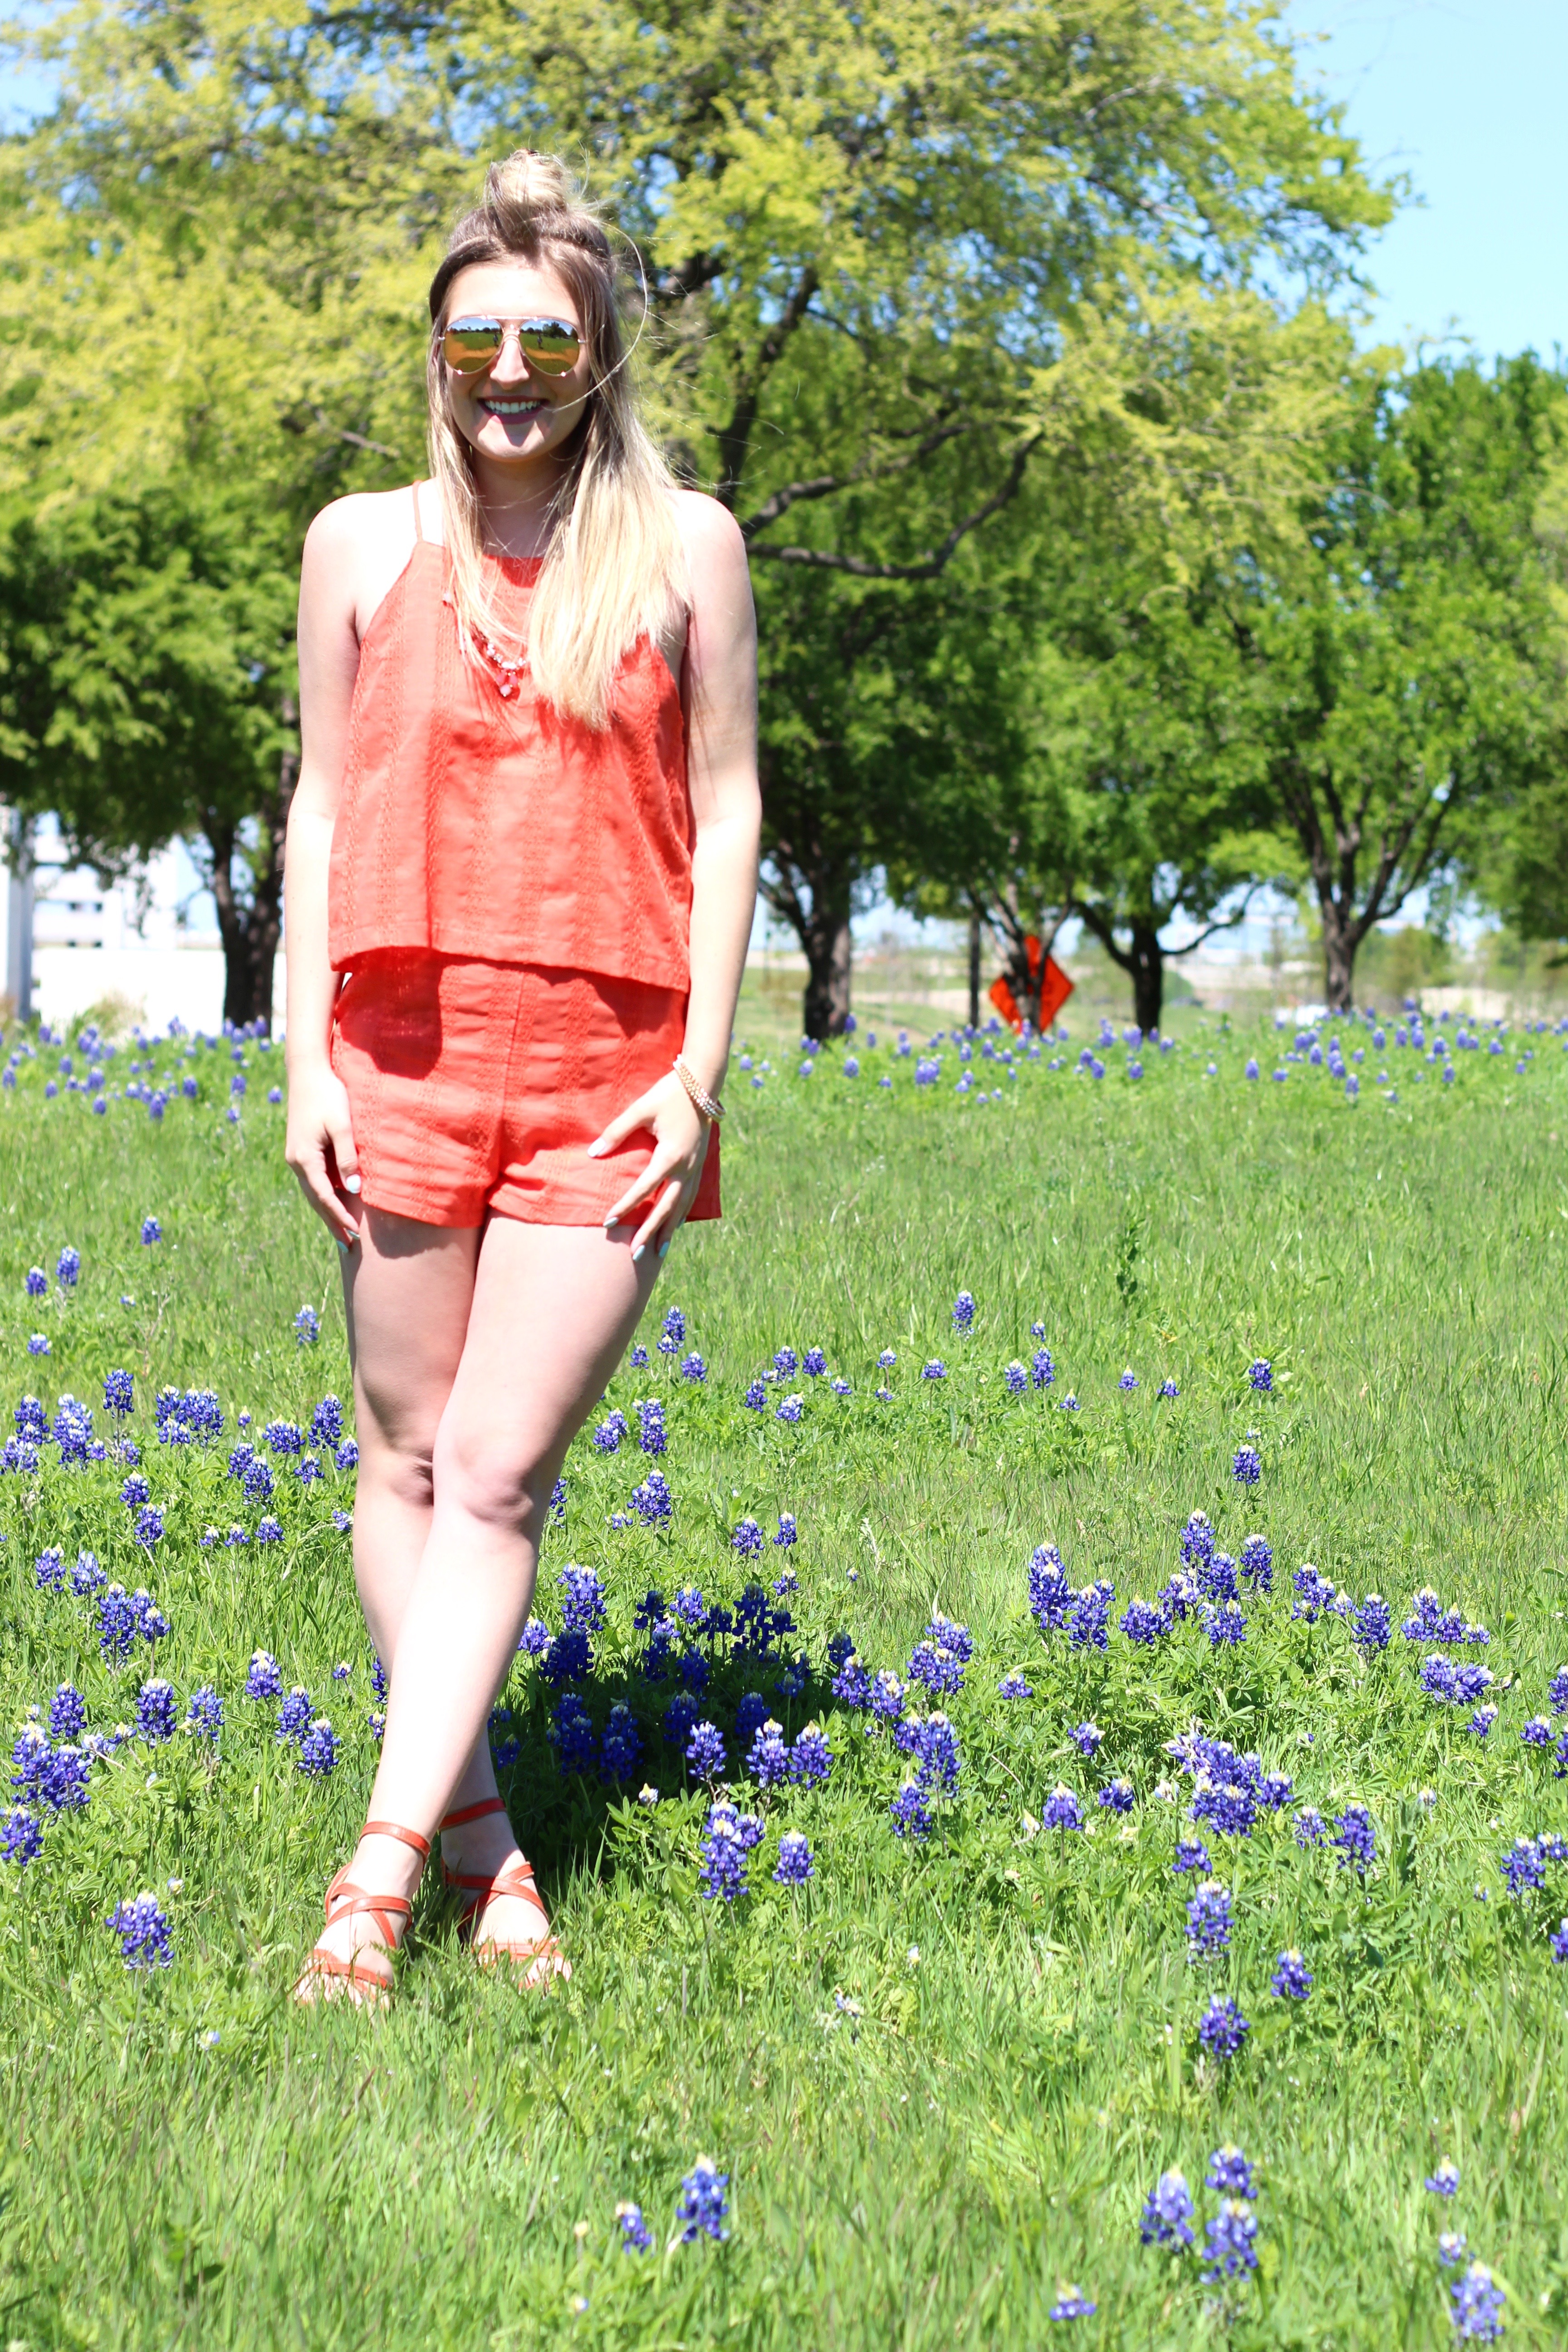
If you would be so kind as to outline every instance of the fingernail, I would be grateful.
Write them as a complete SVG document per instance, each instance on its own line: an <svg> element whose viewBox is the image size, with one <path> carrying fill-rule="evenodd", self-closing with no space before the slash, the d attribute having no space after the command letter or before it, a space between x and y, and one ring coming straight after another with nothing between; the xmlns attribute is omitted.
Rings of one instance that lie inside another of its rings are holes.
<svg viewBox="0 0 1568 2352"><path fill-rule="evenodd" d="M347 1242L340 1236L337 1241L337 1245L342 1254L347 1255L349 1245Z"/></svg>
<svg viewBox="0 0 1568 2352"><path fill-rule="evenodd" d="M631 1255L634 1263L639 1260L645 1254L646 1244L639 1244L633 1247Z"/></svg>
<svg viewBox="0 0 1568 2352"><path fill-rule="evenodd" d="M602 1145L596 1140L586 1148L585 1156L590 1157L599 1157L602 1150Z"/></svg>
<svg viewBox="0 0 1568 2352"><path fill-rule="evenodd" d="M357 1195L361 1190L361 1179L359 1175L353 1174L343 1179L343 1188L348 1193Z"/></svg>
<svg viewBox="0 0 1568 2352"><path fill-rule="evenodd" d="M659 1246L658 1254L661 1260L667 1255L670 1245L669 1240L666 1239Z"/></svg>

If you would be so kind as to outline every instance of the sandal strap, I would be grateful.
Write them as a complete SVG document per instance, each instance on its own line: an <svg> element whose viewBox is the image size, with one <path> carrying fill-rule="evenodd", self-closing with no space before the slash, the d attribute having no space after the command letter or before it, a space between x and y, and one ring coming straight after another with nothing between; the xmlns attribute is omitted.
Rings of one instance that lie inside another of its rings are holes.
<svg viewBox="0 0 1568 2352"><path fill-rule="evenodd" d="M481 1818L506 1812L504 1802L498 1795L448 1813L438 1825L442 1832L465 1825Z"/></svg>
<svg viewBox="0 0 1568 2352"><path fill-rule="evenodd" d="M511 1870L491 1874L472 1874L444 1872L445 1884L449 1888L475 1892L488 1900L500 1896L517 1895L539 1902L536 1881L531 1865L524 1862Z"/></svg>
<svg viewBox="0 0 1568 2352"><path fill-rule="evenodd" d="M430 1840L396 1823L382 1821L367 1821L361 1836L383 1836L402 1843L416 1852L423 1860L428 1860L431 1851Z"/></svg>
<svg viewBox="0 0 1568 2352"><path fill-rule="evenodd" d="M313 1977L328 1977L347 1979L362 1985L366 1990L384 1996L393 1991L394 1979L391 1974L359 1965L367 1953L390 1960L390 1955L374 1947L361 1947L346 1960L320 1944L310 1950L298 1983L302 1984Z"/></svg>

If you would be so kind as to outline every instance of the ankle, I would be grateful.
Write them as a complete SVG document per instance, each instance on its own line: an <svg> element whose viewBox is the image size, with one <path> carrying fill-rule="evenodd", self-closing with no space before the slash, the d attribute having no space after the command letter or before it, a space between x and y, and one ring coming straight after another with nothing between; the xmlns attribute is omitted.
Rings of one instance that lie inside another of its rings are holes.
<svg viewBox="0 0 1568 2352"><path fill-rule="evenodd" d="M421 1855L397 1840L376 1834L362 1835L349 1873L354 1884L366 1891L411 1897L421 1878L425 1865Z"/></svg>

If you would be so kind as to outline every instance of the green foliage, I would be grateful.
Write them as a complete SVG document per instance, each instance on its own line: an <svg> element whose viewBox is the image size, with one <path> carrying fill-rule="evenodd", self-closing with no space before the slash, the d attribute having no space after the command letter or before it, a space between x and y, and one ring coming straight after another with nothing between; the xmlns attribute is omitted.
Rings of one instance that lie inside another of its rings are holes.
<svg viewBox="0 0 1568 2352"><path fill-rule="evenodd" d="M103 1669L86 1606L33 1583L38 1550L89 1545L125 1583L150 1582L174 1625L158 1660L179 1691L215 1679L229 1709L221 1751L128 1743L24 1876L0 1864L0 2081L17 2122L0 2193L0 2307L29 2347L356 2341L459 2346L1038 2346L1062 2276L1099 2302L1085 2341L1196 2346L1432 2347L1451 2340L1435 2233L1455 2225L1508 2284L1510 2339L1543 2347L1563 2333L1563 1995L1542 1901L1509 1903L1497 1861L1516 1833L1564 1827L1562 1787L1517 1738L1562 1662L1562 1342L1563 1056L1459 1055L1457 1083L1349 1105L1321 1073L1247 1087L1248 1039L1209 1033L1131 1086L1029 1067L1008 1105L978 1108L821 1056L813 1078L731 1092L724 1223L681 1237L649 1324L677 1297L711 1369L698 1390L658 1355L610 1392L666 1397L677 1519L668 1538L605 1530L644 1463L573 1448L567 1527L548 1538L541 1610L568 1557L600 1565L612 1593L606 1680L637 1647L629 1614L646 1582L735 1590L734 1520L798 1512L796 1614L814 1661L842 1624L871 1664L901 1665L934 1604L973 1625L977 1654L950 1709L965 1752L965 1793L923 1849L894 1840L884 1818L895 1759L833 1708L834 1780L769 1808L807 1828L818 1875L799 1899L754 1869L752 1895L717 1916L694 1889L702 1805L658 1751L656 1812L553 1775L531 1668L515 1675L513 1805L576 1972L550 2000L526 2000L467 1962L432 1873L392 2013L300 2015L287 1993L371 1784L367 1666L335 1490L279 1479L280 1546L201 1549L203 1523L251 1520L217 1451L157 1446L147 1402L164 1381L299 1421L348 1378L329 1247L280 1163L281 1115L260 1099L278 1058L251 1050L244 1120L226 1123L226 1056L150 1056L201 1090L156 1126L127 1101L99 1120L31 1064L0 1100L11 1385L89 1398L110 1364L135 1370L146 1468L169 1522L152 1570L132 1543L115 1465L0 1477L1 1695L10 1726L70 1674L100 1727L131 1714L138 1675ZM1304 1801L1372 1808L1381 1858L1365 1884L1270 1821L1217 1848L1238 1927L1213 1977L1253 2021L1241 2059L1207 2071L1191 2038L1208 1978L1185 1961L1163 1743L1195 1717L1293 1777ZM1236 1541L1261 1525L1279 1565L1241 1651L1212 1654L1192 1622L1158 1654L1046 1647L1025 1612L1025 1561L1051 1534L1074 1574L1149 1594L1177 1565L1177 1533L1194 1507ZM1403 1602L1422 1583L1489 1626L1504 1713L1485 1744L1418 1696L1407 1645L1364 1663L1338 1622L1291 1622L1289 1575L1306 1558L1347 1591ZM1231 2138L1260 2166L1259 2271L1216 2315L1194 2267L1138 2245L1142 2194L1171 2163L1197 2186L1210 2149ZM258 1643L329 1708L347 1745L332 1780L310 1783L239 1687ZM743 1412L740 1390L783 1341L822 1344L855 1395L812 1394L796 1428ZM1037 1834L1045 1794L1126 1771L1139 1790L1130 1839ZM704 2150L732 2174L731 2242L667 2251L679 2177ZM105 1915L143 1885L174 1920L174 1967L143 1983L123 1974ZM1058 1369L1054 1390L1010 1398L1000 1374L1043 1316ZM71 1239L84 1253L76 1293L26 1301L21 1278ZM1268 1996L1275 1952L1298 1942L1317 1979L1300 2010ZM629 2196L648 2213L656 2254L622 2256L613 2207ZM1227 1466L1243 1431L1260 1431L1262 1489L1240 1501ZM1454 2209L1419 2185L1445 2154L1463 2176ZM980 1302L972 1338L954 1339L947 1305L962 1286ZM1088 1769L1065 1735L1091 1714L1107 1739ZM321 1348L295 1344L300 1300L322 1312ZM890 1406L873 1402L882 1346L899 1349ZM996 1677L1016 1665L1037 1696L1002 1703ZM1271 1398L1244 1385L1257 1354L1274 1361Z"/></svg>

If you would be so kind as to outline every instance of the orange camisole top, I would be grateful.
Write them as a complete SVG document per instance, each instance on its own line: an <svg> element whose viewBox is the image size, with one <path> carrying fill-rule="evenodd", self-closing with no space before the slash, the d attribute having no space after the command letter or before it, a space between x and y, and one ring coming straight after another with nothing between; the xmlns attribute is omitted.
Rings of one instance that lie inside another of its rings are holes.
<svg viewBox="0 0 1568 2352"><path fill-rule="evenodd" d="M599 733L534 696L525 667L513 676L476 656L465 660L449 597L447 551L421 535L416 498L416 542L407 565L374 614L363 642L353 699L343 787L334 829L328 887L331 965L342 971L377 950L421 948L458 957L600 973L687 991L694 819L688 780L686 735L679 688L658 647L645 635L622 657L608 729ZM517 635L538 560L500 559Z"/></svg>

